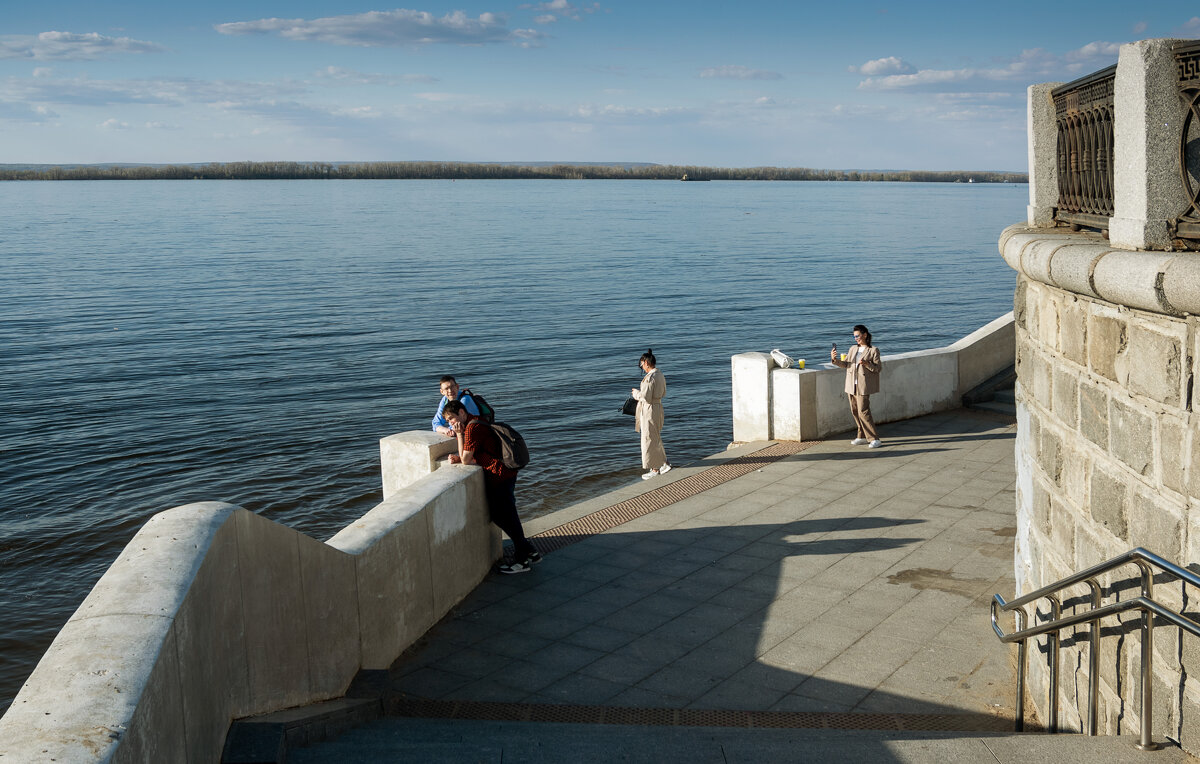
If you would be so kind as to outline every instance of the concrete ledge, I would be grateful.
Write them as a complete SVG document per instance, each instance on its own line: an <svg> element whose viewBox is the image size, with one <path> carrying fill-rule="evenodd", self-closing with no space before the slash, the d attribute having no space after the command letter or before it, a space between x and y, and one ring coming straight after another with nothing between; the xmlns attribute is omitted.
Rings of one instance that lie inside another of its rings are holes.
<svg viewBox="0 0 1200 764"><path fill-rule="evenodd" d="M386 500L398 491L437 469L440 460L457 451L457 439L431 431L409 431L388 436L380 440L381 471L383 496Z"/></svg>
<svg viewBox="0 0 1200 764"><path fill-rule="evenodd" d="M1059 229L1034 229L1020 224L1006 228L1000 239L1000 251L1006 262L1029 279L1082 295L1166 315L1200 314L1200 255L1185 252L1134 251L1113 247L1096 234L1063 232Z"/></svg>
<svg viewBox="0 0 1200 764"><path fill-rule="evenodd" d="M770 354L744 353L732 357L735 440L815 440L848 430L852 424L844 392L845 370L830 364L815 365L804 370L776 368ZM952 344L942 348L882 356L881 392L871 396L871 409L876 422L885 423L961 407L964 393L1015 363L1015 326L1013 314L1009 312ZM1026 244L1035 239L1025 236Z"/></svg>
<svg viewBox="0 0 1200 764"><path fill-rule="evenodd" d="M210 762L219 760L230 720L331 699L342 695L361 668L384 668L482 580L499 554L499 538L489 522L480 468L456 465L419 478L325 543L230 504L210 502L181 506L155 515L134 536L55 639L0 723L4 761L113 762Z"/></svg>

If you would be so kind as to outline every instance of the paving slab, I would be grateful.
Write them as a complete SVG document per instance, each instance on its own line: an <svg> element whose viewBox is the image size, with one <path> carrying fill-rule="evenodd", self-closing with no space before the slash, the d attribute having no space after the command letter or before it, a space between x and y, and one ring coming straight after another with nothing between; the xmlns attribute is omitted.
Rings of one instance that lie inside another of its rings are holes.
<svg viewBox="0 0 1200 764"><path fill-rule="evenodd" d="M512 688L512 703L551 699L567 705L651 698L655 707L762 710L784 705L793 710L904 708L911 699L930 712L1012 716L1014 699L1010 652L990 634L987 595L1012 592L1013 504L987 503L996 497L1013 497L1013 424L964 412L905 422L880 450L852 446L843 438L796 447L795 453L761 459L772 443L753 443L529 523L531 536L585 521L624 501L656 502L654 510L570 537L574 542L556 549L529 575L490 578L392 667L392 690L410 699L494 700L496 685ZM688 486L726 467L736 473L698 492ZM448 639L470 649L423 655ZM969 687L951 679L971 676Z"/></svg>

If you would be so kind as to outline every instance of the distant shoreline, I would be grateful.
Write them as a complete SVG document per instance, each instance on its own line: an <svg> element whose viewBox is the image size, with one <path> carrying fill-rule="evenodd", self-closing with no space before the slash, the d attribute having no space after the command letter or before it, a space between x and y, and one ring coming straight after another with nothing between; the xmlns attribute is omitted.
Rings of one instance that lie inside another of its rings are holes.
<svg viewBox="0 0 1200 764"><path fill-rule="evenodd" d="M747 168L720 168L693 166L625 164L504 164L441 162L376 162L354 163L288 162L232 162L225 163L162 165L115 164L95 165L0 165L0 181L45 180L286 180L305 179L338 180L386 179L391 180L503 180L507 179L638 180L842 181L998 183L1028 183L1028 173L988 171L903 171L823 170L806 168L757 167Z"/></svg>

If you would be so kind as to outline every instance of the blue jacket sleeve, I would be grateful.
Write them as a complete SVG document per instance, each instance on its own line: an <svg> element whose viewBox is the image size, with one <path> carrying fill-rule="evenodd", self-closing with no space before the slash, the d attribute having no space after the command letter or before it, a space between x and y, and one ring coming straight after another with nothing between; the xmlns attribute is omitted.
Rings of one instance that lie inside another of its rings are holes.
<svg viewBox="0 0 1200 764"><path fill-rule="evenodd" d="M432 430L436 432L438 427L449 427L448 423L443 414L444 407L447 402L447 398L443 396L439 405L436 413L432 420Z"/></svg>

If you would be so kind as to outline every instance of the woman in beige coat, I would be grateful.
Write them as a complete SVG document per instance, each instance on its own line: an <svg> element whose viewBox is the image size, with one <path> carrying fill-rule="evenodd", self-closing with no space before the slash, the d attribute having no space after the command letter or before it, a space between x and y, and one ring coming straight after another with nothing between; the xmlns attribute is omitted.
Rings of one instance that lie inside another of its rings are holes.
<svg viewBox="0 0 1200 764"><path fill-rule="evenodd" d="M630 395L638 401L636 416L635 430L641 434L641 448L643 468L650 470L642 475L643 480L649 479L669 471L673 467L667 462L660 432L664 421L662 402L666 389L665 377L656 369L656 360L651 348L639 359L639 366L645 374L639 388L633 388Z"/></svg>
<svg viewBox="0 0 1200 764"><path fill-rule="evenodd" d="M848 397L851 411L857 430L857 436L851 441L852 445L869 444L869 448L877 448L881 446L870 409L869 395L879 392L879 376L881 361L879 350L872 346L870 332L862 324L853 326L853 334L856 344L846 355L845 360L840 359L835 348L831 350L831 359L834 364L847 369L844 389Z"/></svg>

